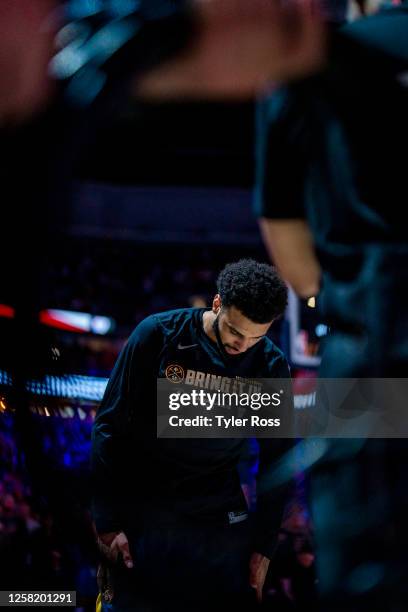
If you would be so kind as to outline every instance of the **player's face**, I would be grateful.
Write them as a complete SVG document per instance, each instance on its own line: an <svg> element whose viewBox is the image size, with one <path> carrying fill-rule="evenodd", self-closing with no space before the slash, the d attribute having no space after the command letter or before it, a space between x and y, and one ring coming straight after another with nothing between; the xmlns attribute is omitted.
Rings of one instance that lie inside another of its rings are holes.
<svg viewBox="0 0 408 612"><path fill-rule="evenodd" d="M225 350L229 355L237 355L246 351L256 344L266 335L271 323L263 324L255 323L246 317L237 309L233 306L225 308L221 308L218 318L218 327L222 343Z"/></svg>

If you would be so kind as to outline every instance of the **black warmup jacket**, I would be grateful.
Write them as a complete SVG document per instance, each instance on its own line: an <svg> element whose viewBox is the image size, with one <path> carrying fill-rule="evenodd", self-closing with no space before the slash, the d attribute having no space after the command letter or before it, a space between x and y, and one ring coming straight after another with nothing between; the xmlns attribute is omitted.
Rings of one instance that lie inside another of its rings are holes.
<svg viewBox="0 0 408 612"><path fill-rule="evenodd" d="M229 512L242 512L248 508L241 490L237 467L246 442L240 439L156 439L156 378L164 377L167 366L176 365L216 376L263 378L286 378L290 376L287 362L282 352L266 337L245 353L225 361L217 345L204 333L202 319L205 309L187 308L151 315L137 326L120 355L113 371L94 424L92 452L92 467L94 479L94 520L99 533L123 529L133 531L137 525L141 526L152 517L164 516L175 525L187 520L226 523ZM258 498L254 530L254 550L268 556L273 554L284 507L291 485L290 480L278 485L271 485L271 476L279 460L292 445L288 439L261 439L259 445ZM290 401L286 409L291 410L293 406Z"/></svg>

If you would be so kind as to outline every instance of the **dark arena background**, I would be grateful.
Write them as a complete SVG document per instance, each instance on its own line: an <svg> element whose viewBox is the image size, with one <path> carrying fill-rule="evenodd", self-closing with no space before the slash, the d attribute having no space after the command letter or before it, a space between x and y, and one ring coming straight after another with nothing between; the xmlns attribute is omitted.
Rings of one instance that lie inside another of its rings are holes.
<svg viewBox="0 0 408 612"><path fill-rule="evenodd" d="M0 291L0 589L11 591L77 591L76 611L94 611L98 590L96 574L100 558L91 513L90 445L92 424L117 356L137 324L150 314L177 308L211 306L218 272L228 263L247 257L270 264L270 257L263 243L253 208L257 179L257 102L252 99L197 101L141 101L127 95L123 84L131 72L140 73L178 51L173 28L169 35L149 33L131 50L118 43L113 54L102 61L106 81L99 87L96 52L75 82L67 63L56 76L56 94L45 107L16 121L8 117L0 122L2 155L2 276ZM294 493L285 510L276 551L266 579L262 609L278 612L319 610L317 564L308 475L309 468L320 458L299 440ZM272 325L269 336L284 351L292 370L296 411L312 411L314 406L313 380L318 377L323 343L331 335L330 323L319 313L319 295L301 299L289 287L289 302L284 316ZM55 2L64 22L79 29L72 36L82 36L81 27L103 28L102 3ZM255 506L255 482L258 460L258 442L248 439L247 452L240 465L240 480L249 505ZM355 575L353 586L357 597L380 582L376 563ZM138 2L110 2L124 19L137 10ZM321 514L333 512L327 501L317 495L312 499ZM378 496L387 504L387 480L379 478ZM406 612L407 607L390 607L388 612ZM333 14L340 10L339 3L332 2ZM373 467L381 473L381 457ZM405 562L396 569L406 572Z"/></svg>

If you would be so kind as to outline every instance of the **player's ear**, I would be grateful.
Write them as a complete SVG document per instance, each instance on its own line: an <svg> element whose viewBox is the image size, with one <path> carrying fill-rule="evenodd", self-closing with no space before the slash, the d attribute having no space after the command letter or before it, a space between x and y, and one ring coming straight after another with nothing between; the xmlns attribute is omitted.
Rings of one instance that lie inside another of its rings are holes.
<svg viewBox="0 0 408 612"><path fill-rule="evenodd" d="M212 307L212 311L216 314L218 314L221 308L222 304L221 298L219 294L216 294L214 297Z"/></svg>

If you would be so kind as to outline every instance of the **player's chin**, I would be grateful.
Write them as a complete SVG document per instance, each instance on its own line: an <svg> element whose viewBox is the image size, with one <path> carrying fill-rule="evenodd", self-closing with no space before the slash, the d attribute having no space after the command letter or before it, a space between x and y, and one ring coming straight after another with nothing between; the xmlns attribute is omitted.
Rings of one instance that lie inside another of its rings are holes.
<svg viewBox="0 0 408 612"><path fill-rule="evenodd" d="M231 355L236 355L240 353L239 349L235 349L234 347L229 347L231 346L224 345L224 348L227 353Z"/></svg>

